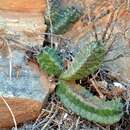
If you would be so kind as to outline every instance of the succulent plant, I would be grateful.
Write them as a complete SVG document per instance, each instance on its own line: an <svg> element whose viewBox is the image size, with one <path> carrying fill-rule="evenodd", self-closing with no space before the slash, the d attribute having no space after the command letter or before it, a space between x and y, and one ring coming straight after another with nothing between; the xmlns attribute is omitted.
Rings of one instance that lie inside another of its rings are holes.
<svg viewBox="0 0 130 130"><path fill-rule="evenodd" d="M115 99L111 100L100 99L92 94L88 90L81 86L76 84L74 80L79 80L92 74L98 70L102 64L106 51L104 47L100 41L94 41L88 44L86 44L86 38L83 43L74 56L73 60L67 70L64 69L63 64L63 56L61 57L59 56L59 52L52 48L46 47L43 50L37 57L37 60L41 68L42 69L48 73L49 75L53 75L57 77L58 81L56 89L56 93L60 100L65 106L66 108L70 109L78 115L90 121L96 122L102 124L112 124L119 121L121 118L123 114L123 105L120 98ZM48 32L51 32L57 34L62 34L66 32L74 22L76 22L80 17L82 15L81 10L79 10L75 7L69 7L61 8L60 4L60 0L53 0L50 10L49 14L51 18L53 28L50 27L50 23L48 15L48 13L45 18L46 19L46 23L48 26Z"/></svg>
<svg viewBox="0 0 130 130"><path fill-rule="evenodd" d="M71 25L79 19L81 15L81 10L76 8L77 7L72 6L70 7L66 7L62 8L60 5L60 1L58 0L56 1L54 0L51 2L50 11L47 11L46 14L45 19L46 23L48 26L48 33L49 31L50 33L52 28L52 31L55 34L62 34L66 32L71 26ZM51 19L52 25L54 27L51 27L50 23L50 19ZM50 14L50 18L49 16Z"/></svg>
<svg viewBox="0 0 130 130"><path fill-rule="evenodd" d="M45 47L42 52L38 55L37 56L37 61L40 65L40 68L45 71L50 75L52 75L59 76L61 73L63 69L62 65L62 61L58 54L57 55L57 51L55 49L47 47Z"/></svg>
<svg viewBox="0 0 130 130"><path fill-rule="evenodd" d="M88 45L84 44L80 49L78 54L75 56L71 66L66 70L63 71L63 69L62 64L63 66L62 60L58 55L57 51L52 48L47 47L43 49L42 53L41 54L37 56L37 60L41 68L45 71L50 75L54 75L58 77L59 77L59 81L57 85L56 92L57 95L65 106L70 109L74 112L82 117L91 121L92 121L103 124L112 124L120 120L123 114L122 112L122 108L123 106L120 99L117 99L109 101L104 100L92 95L91 93L81 86L78 85L74 83L75 84L69 84L71 83L67 80L73 80L80 79L93 73L99 68L103 60L105 54L105 50L101 43L96 41L97 42L93 42Z"/></svg>
<svg viewBox="0 0 130 130"><path fill-rule="evenodd" d="M53 29L52 27L53 33L58 34L62 34L66 32L70 27L71 25L72 27L72 24L78 20L81 15L81 14L76 8L72 7L67 7L63 10L60 10L60 12L57 11L57 14L55 11L55 16L53 13L53 18L51 18L55 20L52 20L52 21ZM50 26L48 30L50 33Z"/></svg>
<svg viewBox="0 0 130 130"><path fill-rule="evenodd" d="M103 46L102 46L100 42L96 41L97 42L92 42L87 45L85 44L81 47L79 51L75 56L74 60L71 64L68 69L61 74L60 79L69 80L78 80L84 78L82 77L87 77L89 75L94 73L101 65L105 54L105 50Z"/></svg>
<svg viewBox="0 0 130 130"><path fill-rule="evenodd" d="M123 106L119 99L112 100L110 101L106 101L102 99L100 99L95 96L93 96L86 90L83 91L81 86L77 88L76 87L74 84L70 84L67 82L63 81L59 81L57 87L56 93L60 99L60 100L66 107L70 109L74 112L81 116L81 117L89 120L92 121L103 124L112 124L120 120L122 116L122 110ZM85 97L84 95L85 93ZM75 90L76 89L78 90Z"/></svg>

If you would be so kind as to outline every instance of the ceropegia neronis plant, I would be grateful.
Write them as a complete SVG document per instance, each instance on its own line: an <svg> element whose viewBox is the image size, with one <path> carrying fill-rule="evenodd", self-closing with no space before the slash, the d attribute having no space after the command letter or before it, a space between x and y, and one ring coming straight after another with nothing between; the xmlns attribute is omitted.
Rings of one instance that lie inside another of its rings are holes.
<svg viewBox="0 0 130 130"><path fill-rule="evenodd" d="M50 75L54 75L60 78L57 84L56 93L57 95L65 106L70 109L74 112L82 117L91 121L92 121L103 124L112 124L120 120L123 114L122 110L123 108L123 104L122 104L120 99L119 98L109 101L102 99L97 98L99 97L94 96L88 91L84 88L75 84L70 84L69 81L74 80L72 81L83 79L81 78L86 77L91 74L92 74L99 69L103 61L106 51L104 47L100 41L93 41L87 45L85 44L81 47L75 56L74 59L68 69L66 70L63 69L63 64L62 60L58 55L56 51L52 48L43 49L42 53L41 54L37 56L37 60L41 68L45 71ZM81 16L80 11L75 8L71 7L67 7L63 9L56 7L58 8L52 8L50 16L52 21L53 27L52 29L54 34L60 34L65 33L72 23L74 23ZM49 19L46 19L46 23L49 23ZM49 24L48 25L48 31L50 31L50 27Z"/></svg>

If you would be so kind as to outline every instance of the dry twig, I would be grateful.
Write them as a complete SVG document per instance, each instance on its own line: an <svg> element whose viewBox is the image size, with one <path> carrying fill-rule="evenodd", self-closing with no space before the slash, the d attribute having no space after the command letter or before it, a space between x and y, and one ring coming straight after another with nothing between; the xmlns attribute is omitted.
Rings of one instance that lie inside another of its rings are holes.
<svg viewBox="0 0 130 130"><path fill-rule="evenodd" d="M46 128L52 121L58 112L58 109L56 109L56 110L48 121L41 129L41 130L45 130Z"/></svg>
<svg viewBox="0 0 130 130"><path fill-rule="evenodd" d="M93 86L99 95L101 99L102 98L103 100L104 96L99 89L97 84L95 80L94 82L94 79L90 79L91 82Z"/></svg>
<svg viewBox="0 0 130 130"><path fill-rule="evenodd" d="M4 43L2 44L6 44L7 50L8 48L9 58L9 77L11 81L12 79L12 52L9 44L7 39L2 37L0 37L3 41Z"/></svg>
<svg viewBox="0 0 130 130"><path fill-rule="evenodd" d="M53 26L51 18L51 9L50 5L49 0L47 0L47 4L48 12L49 17L50 27L51 34L53 34ZM53 47L53 37L51 35L51 47Z"/></svg>
<svg viewBox="0 0 130 130"><path fill-rule="evenodd" d="M78 130L78 126L80 121L80 117L79 116L76 122L76 126L75 124L76 127L75 130Z"/></svg>
<svg viewBox="0 0 130 130"><path fill-rule="evenodd" d="M33 125L33 126L32 130L34 130L39 127L48 120L48 119L51 115L54 109L54 106L56 106L52 103L51 111L50 112L46 118L37 124Z"/></svg>

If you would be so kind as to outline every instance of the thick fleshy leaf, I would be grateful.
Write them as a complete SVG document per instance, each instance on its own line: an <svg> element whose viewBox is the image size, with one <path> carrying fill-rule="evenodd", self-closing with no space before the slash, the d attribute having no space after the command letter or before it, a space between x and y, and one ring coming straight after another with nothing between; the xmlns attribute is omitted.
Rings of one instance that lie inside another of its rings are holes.
<svg viewBox="0 0 130 130"><path fill-rule="evenodd" d="M37 56L37 60L40 66L40 68L47 72L49 75L53 75L58 76L61 74L63 68L62 67L62 61L61 59L58 55L55 49L47 47L45 48L44 48L42 52Z"/></svg>
<svg viewBox="0 0 130 130"><path fill-rule="evenodd" d="M96 41L94 42L92 42L87 45L85 44L81 47L78 53L76 54L74 59L72 63L66 71L61 74L60 79L69 80L78 80L84 78L82 77L87 77L89 75L94 73L101 65L104 58L105 53L105 49L104 48L101 44L100 42Z"/></svg>
<svg viewBox="0 0 130 130"><path fill-rule="evenodd" d="M57 86L56 93L60 99L60 100L66 107L70 109L74 112L82 117L91 121L92 121L103 124L112 124L120 120L122 116L122 110L123 106L119 99L112 100L110 101L106 101L102 99L97 98L96 96L92 96L87 90L83 91L81 86L79 86L79 89L76 89L75 85L67 83L63 81L59 81ZM86 93L86 97L82 96L85 95L81 92L85 92Z"/></svg>
<svg viewBox="0 0 130 130"><path fill-rule="evenodd" d="M73 7L66 7L62 9L61 7L60 9L60 5L57 1L56 3L58 3L59 7L56 7L54 3L54 8L53 6L51 7L50 16L52 24L52 27L51 27L49 18L46 14L45 20L46 18L46 23L48 26L48 33L49 31L50 33L52 28L52 31L55 34L62 34L66 32L73 24L74 23L79 19L81 15L81 11L75 7L71 6Z"/></svg>

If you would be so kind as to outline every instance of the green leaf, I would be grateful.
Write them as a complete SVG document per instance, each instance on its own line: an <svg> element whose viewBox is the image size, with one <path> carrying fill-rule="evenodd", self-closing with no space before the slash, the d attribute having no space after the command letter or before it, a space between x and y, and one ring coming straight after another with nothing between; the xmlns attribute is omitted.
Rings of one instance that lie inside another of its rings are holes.
<svg viewBox="0 0 130 130"><path fill-rule="evenodd" d="M52 29L53 33L58 34L62 34L66 32L73 24L74 23L80 18L81 14L81 12L77 9L74 7L67 7L64 9L57 8L55 9L53 8L50 15L51 15L52 27L53 25ZM51 27L49 23L49 18L46 17L46 22L48 25L48 32L51 32Z"/></svg>
<svg viewBox="0 0 130 130"><path fill-rule="evenodd" d="M58 55L55 49L47 47L43 49L42 53L41 53L37 56L37 60L39 64L41 69L45 71L50 75L52 75L59 76L61 73L63 69L62 66L62 61L60 57Z"/></svg>
<svg viewBox="0 0 130 130"><path fill-rule="evenodd" d="M74 112L79 115L83 118L88 119L88 120L103 124L112 124L120 120L123 114L122 111L123 106L121 102L120 103L120 99L116 99L111 101L106 101L102 99L96 98L98 97L92 96L86 89L86 95L88 95L86 98L82 95L84 94L80 92L82 88L81 85L78 90L80 91L78 93L75 89L75 85L67 83L63 81L59 81L57 86L56 93L60 99L60 100L67 108L72 110Z"/></svg>
<svg viewBox="0 0 130 130"><path fill-rule="evenodd" d="M105 53L105 49L104 48L101 44L100 42L96 41L94 42L92 42L87 45L85 44L81 47L79 51L76 55L73 61L67 70L61 74L60 79L69 80L78 80L84 78L82 77L87 77L89 75L94 73L101 65L104 58Z"/></svg>

